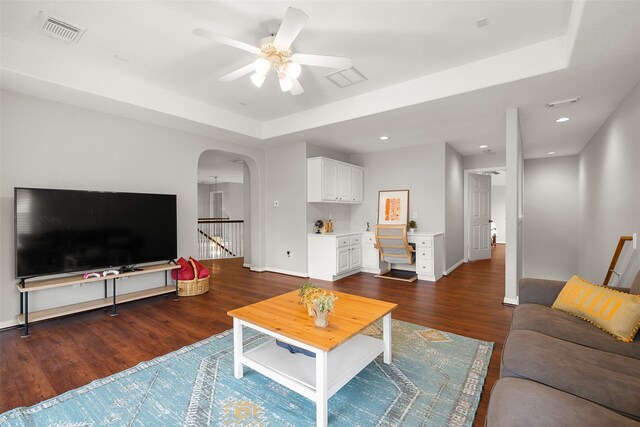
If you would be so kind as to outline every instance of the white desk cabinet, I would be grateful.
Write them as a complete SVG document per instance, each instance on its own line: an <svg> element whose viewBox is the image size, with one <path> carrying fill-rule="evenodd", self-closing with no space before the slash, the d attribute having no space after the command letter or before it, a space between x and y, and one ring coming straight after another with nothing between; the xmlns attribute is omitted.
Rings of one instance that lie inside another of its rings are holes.
<svg viewBox="0 0 640 427"><path fill-rule="evenodd" d="M375 232L362 232L363 248L363 262L361 271L365 272L378 274L386 272L392 268L411 271L416 271L419 280L436 281L442 277L443 273L443 233L427 234L407 234L408 242L415 244L416 250L416 260L414 265L401 264L393 265L380 261L378 249L374 248L375 242Z"/></svg>
<svg viewBox="0 0 640 427"><path fill-rule="evenodd" d="M359 166L354 165L323 157L316 157L307 159L307 202L314 202L347 203L362 203L363 199L363 168Z"/></svg>
<svg viewBox="0 0 640 427"><path fill-rule="evenodd" d="M382 272L389 270L388 263L380 261L380 256L379 251L375 246L375 232L365 232L362 233L362 266L361 271L369 273L379 274Z"/></svg>
<svg viewBox="0 0 640 427"><path fill-rule="evenodd" d="M330 281L334 281L352 274L359 272L362 265L362 246L361 241L362 237L360 233L349 233L345 234L308 234L308 273L310 278Z"/></svg>
<svg viewBox="0 0 640 427"><path fill-rule="evenodd" d="M416 244L416 259L415 268L420 280L436 281L442 277L443 273L443 233L436 234L408 234L408 241Z"/></svg>

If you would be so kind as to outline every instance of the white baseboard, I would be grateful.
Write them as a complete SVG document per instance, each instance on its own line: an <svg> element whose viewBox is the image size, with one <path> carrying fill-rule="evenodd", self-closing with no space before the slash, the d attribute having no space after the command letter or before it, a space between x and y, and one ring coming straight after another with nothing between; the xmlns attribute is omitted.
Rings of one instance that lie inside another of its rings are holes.
<svg viewBox="0 0 640 427"><path fill-rule="evenodd" d="M503 303L509 305L515 305L515 306L519 305L519 299L517 296L515 299L506 297L503 299Z"/></svg>
<svg viewBox="0 0 640 427"><path fill-rule="evenodd" d="M258 272L264 272L268 270L265 268L250 267L252 266L249 267L251 271Z"/></svg>
<svg viewBox="0 0 640 427"><path fill-rule="evenodd" d="M305 278L309 277L307 273L303 273L286 270L274 268L270 268L268 267L264 270L267 271L282 274L299 277Z"/></svg>
<svg viewBox="0 0 640 427"><path fill-rule="evenodd" d="M15 320L10 320L2 322L0 322L0 330L16 326L19 324L16 318Z"/></svg>
<svg viewBox="0 0 640 427"><path fill-rule="evenodd" d="M453 272L456 269L466 261L462 260L459 261L450 268L444 271L443 274L444 275L446 276Z"/></svg>
<svg viewBox="0 0 640 427"><path fill-rule="evenodd" d="M245 264L247 263L243 264L243 268L251 268L251 264Z"/></svg>

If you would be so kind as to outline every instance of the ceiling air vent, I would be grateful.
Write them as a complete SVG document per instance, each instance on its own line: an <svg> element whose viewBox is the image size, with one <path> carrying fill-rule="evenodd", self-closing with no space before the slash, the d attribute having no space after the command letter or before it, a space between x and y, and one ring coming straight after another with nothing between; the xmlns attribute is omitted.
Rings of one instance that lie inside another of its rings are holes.
<svg viewBox="0 0 640 427"><path fill-rule="evenodd" d="M365 76L353 67L346 69L325 75L324 77L339 87L342 88L356 84L368 80Z"/></svg>
<svg viewBox="0 0 640 427"><path fill-rule="evenodd" d="M576 98L571 98L560 100L549 102L545 105L549 108L553 108L555 107L568 105L576 103L580 100L581 97L574 97Z"/></svg>
<svg viewBox="0 0 640 427"><path fill-rule="evenodd" d="M68 42L78 42L86 30L54 17L42 13L40 18L42 23L41 27L41 31L45 34L51 37Z"/></svg>

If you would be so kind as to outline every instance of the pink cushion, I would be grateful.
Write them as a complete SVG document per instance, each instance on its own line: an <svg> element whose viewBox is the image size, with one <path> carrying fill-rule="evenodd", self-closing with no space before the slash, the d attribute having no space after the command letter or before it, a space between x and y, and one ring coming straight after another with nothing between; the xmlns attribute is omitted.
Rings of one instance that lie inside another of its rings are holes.
<svg viewBox="0 0 640 427"><path fill-rule="evenodd" d="M181 268L177 270L172 270L171 275L174 280L193 280L195 277L195 273L192 265L185 259L182 257L176 261L176 264L180 266Z"/></svg>
<svg viewBox="0 0 640 427"><path fill-rule="evenodd" d="M190 258L190 262L191 260L194 264L197 271L198 278L205 278L210 276L210 273L207 268L200 263L195 259L191 257Z"/></svg>

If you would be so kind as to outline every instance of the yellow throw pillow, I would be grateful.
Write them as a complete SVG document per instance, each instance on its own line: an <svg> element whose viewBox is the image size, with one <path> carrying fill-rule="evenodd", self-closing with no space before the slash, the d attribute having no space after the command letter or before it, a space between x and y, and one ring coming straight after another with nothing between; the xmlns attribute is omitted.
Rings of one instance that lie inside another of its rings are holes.
<svg viewBox="0 0 640 427"><path fill-rule="evenodd" d="M578 276L573 276L566 284L553 304L553 308L569 313L586 320L624 342L631 342L640 327L640 295L633 295L611 289L606 287L593 284Z"/></svg>

